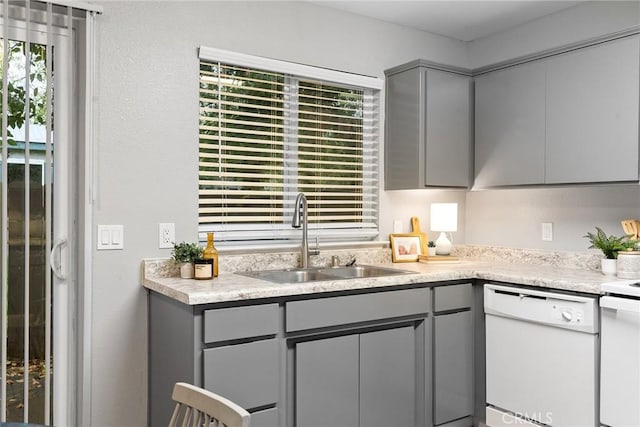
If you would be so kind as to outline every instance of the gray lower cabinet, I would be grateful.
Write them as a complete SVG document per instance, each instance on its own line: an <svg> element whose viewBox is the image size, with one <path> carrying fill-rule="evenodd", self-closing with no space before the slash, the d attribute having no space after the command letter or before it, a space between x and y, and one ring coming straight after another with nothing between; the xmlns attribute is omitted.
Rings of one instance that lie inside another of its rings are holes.
<svg viewBox="0 0 640 427"><path fill-rule="evenodd" d="M348 335L298 343L295 348L296 356L296 427L336 426L347 427L410 427L416 425L417 404L416 397L416 342L423 342L416 339L416 334L424 329L407 326L379 331Z"/></svg>
<svg viewBox="0 0 640 427"><path fill-rule="evenodd" d="M205 306L189 306L151 291L149 298L149 426L164 426L168 424L174 405L171 396L173 385L177 382L187 382L202 387L231 399L252 413L252 427L279 427L281 406L280 395L281 371L280 366L279 313L279 304L265 304L245 307L209 308Z"/></svg>
<svg viewBox="0 0 640 427"><path fill-rule="evenodd" d="M359 409L358 405L359 393L359 339L358 335L343 336L314 341L302 342L296 345L295 388L296 392L295 405L296 427L334 426L355 427L359 426Z"/></svg>
<svg viewBox="0 0 640 427"><path fill-rule="evenodd" d="M386 81L385 190L417 189L428 187L441 187L468 188L471 182L472 154L471 142L472 104L472 79L466 74L468 70L447 71L431 67L427 61L416 61L385 71Z"/></svg>
<svg viewBox="0 0 640 427"><path fill-rule="evenodd" d="M433 393L434 397L433 424L437 426L472 426L474 406L474 330L472 309L473 305L473 289L471 284L463 284L434 288L433 349Z"/></svg>
<svg viewBox="0 0 640 427"><path fill-rule="evenodd" d="M250 303L189 306L154 292L149 294L149 426L167 425L173 406L170 393L175 382L183 381L200 386L222 395L241 405L251 413L253 427L316 427L323 426L362 427L465 426L473 413L473 330L471 284L453 284L431 288L426 284L403 289L311 297L290 297Z"/></svg>
<svg viewBox="0 0 640 427"><path fill-rule="evenodd" d="M204 388L211 390L235 402L244 408L252 409L269 405L275 406L279 399L279 354L278 339L269 339L240 344L223 346L203 350L204 355L203 366Z"/></svg>

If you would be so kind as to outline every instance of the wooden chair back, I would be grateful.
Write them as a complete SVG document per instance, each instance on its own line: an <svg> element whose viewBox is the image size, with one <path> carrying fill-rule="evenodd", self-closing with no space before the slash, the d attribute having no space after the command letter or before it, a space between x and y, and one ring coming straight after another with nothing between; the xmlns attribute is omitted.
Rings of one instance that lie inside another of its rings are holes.
<svg viewBox="0 0 640 427"><path fill-rule="evenodd" d="M178 382L173 387L172 399L177 403L169 423L169 427L249 427L250 423L250 414L243 408L223 397L204 389L185 383Z"/></svg>

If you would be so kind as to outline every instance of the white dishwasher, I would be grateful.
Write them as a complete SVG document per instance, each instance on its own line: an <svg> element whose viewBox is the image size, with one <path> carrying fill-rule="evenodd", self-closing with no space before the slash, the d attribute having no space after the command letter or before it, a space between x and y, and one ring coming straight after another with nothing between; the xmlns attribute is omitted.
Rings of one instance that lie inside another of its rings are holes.
<svg viewBox="0 0 640 427"><path fill-rule="evenodd" d="M490 284L484 284L484 303L486 326L486 423L490 427L519 426L590 427L598 425L598 307L597 298Z"/></svg>
<svg viewBox="0 0 640 427"><path fill-rule="evenodd" d="M640 427L640 284L635 281L619 281L602 284L602 290L608 294L600 299L601 315L601 382L600 405L600 420L602 425L614 427Z"/></svg>

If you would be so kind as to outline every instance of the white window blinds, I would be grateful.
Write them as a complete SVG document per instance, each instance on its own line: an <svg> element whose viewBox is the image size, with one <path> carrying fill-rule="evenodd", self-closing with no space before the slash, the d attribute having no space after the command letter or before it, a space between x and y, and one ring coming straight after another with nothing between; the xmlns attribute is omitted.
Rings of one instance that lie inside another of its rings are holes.
<svg viewBox="0 0 640 427"><path fill-rule="evenodd" d="M216 231L218 241L298 239L300 232L291 228L294 201L298 192L304 192L308 198L310 230L322 230L318 235L323 239L363 239L377 236L378 186L378 89L330 82L201 58L200 68L199 185L199 223L201 232Z"/></svg>

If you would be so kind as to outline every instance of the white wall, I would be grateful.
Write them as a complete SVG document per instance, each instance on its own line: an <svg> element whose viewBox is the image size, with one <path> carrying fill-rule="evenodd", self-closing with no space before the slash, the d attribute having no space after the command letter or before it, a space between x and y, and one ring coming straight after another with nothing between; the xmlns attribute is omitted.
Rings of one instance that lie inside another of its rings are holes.
<svg viewBox="0 0 640 427"><path fill-rule="evenodd" d="M578 5L532 21L523 25L476 40L469 43L469 64L472 69L510 59L616 32L636 26L640 24L640 1L587 1Z"/></svg>
<svg viewBox="0 0 640 427"><path fill-rule="evenodd" d="M597 225L605 229L607 233L623 235L620 220L628 218L640 218L640 186L607 185L609 186L501 190L469 192L466 198L466 243L499 245L503 246L561 250L584 250L588 243L582 236ZM475 68L512 58L611 33L640 25L640 2L586 2L579 5L539 19L526 24L470 43L469 52L471 66ZM554 226L554 242L541 241L541 222L552 222ZM583 165L588 168L598 165Z"/></svg>
<svg viewBox="0 0 640 427"><path fill-rule="evenodd" d="M479 191L468 192L466 200L466 242L473 244L484 244L524 248L582 251L587 249L588 243L583 236L590 231L595 231L595 226L602 227L607 234L623 235L620 220L640 217L640 185L607 185L607 186L562 188L540 188ZM552 222L554 238L553 242L542 242L541 237L541 222Z"/></svg>
<svg viewBox="0 0 640 427"><path fill-rule="evenodd" d="M98 191L95 224L125 224L124 251L95 252L93 294L92 420L94 426L146 426L147 325L146 294L140 284L140 260L146 257L169 256L169 250L157 249L157 227L159 222L176 222L176 240L196 240L197 204L198 67L197 47L203 45L381 77L384 69L418 58L465 67L478 66L627 26L637 5L614 5L610 14L595 3L561 12L561 17L552 17L472 43L469 48L461 42L302 2L124 2L104 1L104 14L98 18L98 71L97 93ZM639 187L603 187L599 188L485 191L468 193L430 190L382 192L381 197L381 239L391 232L393 219L403 219L408 230L410 216L419 216L426 231L429 206L431 201L457 201L460 205L459 232L454 235L455 242L486 243L539 247L539 221L554 222L557 239L550 248L580 249L586 244L580 236L599 224L612 233L618 220L635 214L640 206Z"/></svg>
<svg viewBox="0 0 640 427"><path fill-rule="evenodd" d="M93 294L92 420L95 426L146 425L147 323L146 294L140 284L140 262L145 257L170 256L170 251L157 249L158 222L176 222L176 240L196 240L197 234L198 46L203 45L381 77L385 69L418 58L423 58L459 66L467 66L467 47L460 42L301 2L109 2L103 2L104 12L98 19L97 139L98 147L98 195L95 224L125 224L124 251L95 252ZM430 197L452 202L445 193L394 192L382 196L382 238L391 231L393 217L408 220L412 215L426 215ZM464 203L464 193L458 192L451 197Z"/></svg>

